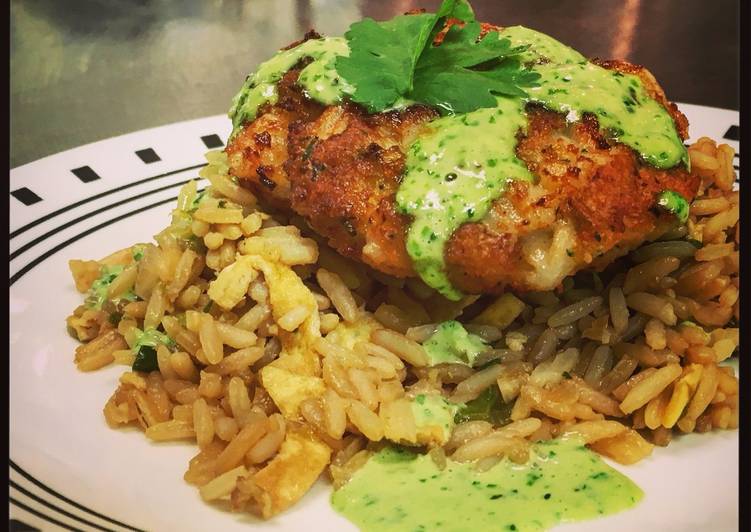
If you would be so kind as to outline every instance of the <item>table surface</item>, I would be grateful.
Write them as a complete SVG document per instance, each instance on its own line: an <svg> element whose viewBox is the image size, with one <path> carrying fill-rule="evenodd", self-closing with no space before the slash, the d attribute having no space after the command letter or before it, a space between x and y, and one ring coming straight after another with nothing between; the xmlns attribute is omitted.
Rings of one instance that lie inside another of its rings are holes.
<svg viewBox="0 0 751 532"><path fill-rule="evenodd" d="M230 101L248 73L279 48L301 37L310 28L329 35L342 34L352 22L366 16L384 20L413 8L435 9L440 1L374 0L170 0L155 2L145 0L14 0L11 4L11 137L10 164L11 168L78 145L145 128L226 112ZM738 109L739 0L473 0L478 19L502 25L521 24L547 33L591 57L624 59L647 66L663 86L670 100L734 109Z"/></svg>

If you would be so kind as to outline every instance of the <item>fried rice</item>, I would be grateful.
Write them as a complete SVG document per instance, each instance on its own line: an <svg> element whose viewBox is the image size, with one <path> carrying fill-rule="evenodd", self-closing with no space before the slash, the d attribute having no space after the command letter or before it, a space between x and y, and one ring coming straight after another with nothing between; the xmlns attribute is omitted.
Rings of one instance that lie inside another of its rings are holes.
<svg viewBox="0 0 751 532"><path fill-rule="evenodd" d="M686 225L677 225L599 272L580 272L553 291L466 297L457 303L446 300L418 280L391 278L336 254L298 218L282 215L262 205L229 174L225 154L210 151L201 174L211 185L199 192L195 180L181 189L170 225L154 237L155 243L138 244L99 260L70 260L75 286L89 298L67 318L68 331L81 342L74 357L78 369L89 372L115 363L129 366L102 412L110 428L139 427L152 442L187 440L198 446L184 476L207 501L229 500L232 508L268 518L297 503L324 471L336 487L342 485L385 440L420 447L440 466L449 458L487 469L505 457L520 464L528 460L532 443L575 433L592 449L622 464L636 463L681 434L738 428L738 382L733 369L723 363L736 353L739 341L739 194L734 188L733 149L703 137L689 148L692 171L703 180ZM444 320L455 320L490 344L475 369L459 364L429 366L423 344ZM447 437L419 430L409 405L417 394L432 394L461 404L491 398L493 415L459 419ZM90 299L105 273L116 272L97 303ZM146 331L155 331L158 340L139 352Z"/></svg>

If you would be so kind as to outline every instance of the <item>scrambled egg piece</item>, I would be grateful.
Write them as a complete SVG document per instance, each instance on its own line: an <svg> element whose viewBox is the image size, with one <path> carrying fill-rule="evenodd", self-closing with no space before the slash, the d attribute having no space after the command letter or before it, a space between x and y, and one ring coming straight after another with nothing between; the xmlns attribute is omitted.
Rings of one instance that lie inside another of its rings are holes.
<svg viewBox="0 0 751 532"><path fill-rule="evenodd" d="M287 265L271 262L257 255L245 256L250 265L263 273L268 288L273 317L277 321L288 312L301 306L308 310L308 315L299 327L294 331L289 332L280 329L279 336L282 346L280 356L261 370L261 382L280 410L287 419L299 419L299 404L306 399L317 397L323 393L324 385L320 375L320 360L313 346L316 340L320 338L320 322L317 304L312 292L305 286L299 276Z"/></svg>
<svg viewBox="0 0 751 532"><path fill-rule="evenodd" d="M369 342L372 332L384 328L378 321L374 319L370 313L363 312L360 319L353 323L349 323L342 321L326 336L327 340L347 349L353 349L356 344L360 342Z"/></svg>
<svg viewBox="0 0 751 532"><path fill-rule="evenodd" d="M269 463L254 476L255 484L264 490L270 497L271 502L270 507L263 507L264 518L268 518L283 511L294 504L307 492L323 471L329 462L332 450L309 430L303 429L289 429L279 452Z"/></svg>
<svg viewBox="0 0 751 532"><path fill-rule="evenodd" d="M235 262L226 267L220 272L215 280L210 283L208 291L209 298L226 310L230 310L243 300L248 290L250 283L258 276L258 272L253 266L254 262L253 257L247 256L238 256Z"/></svg>
<svg viewBox="0 0 751 532"><path fill-rule="evenodd" d="M300 375L286 369L277 367L272 362L262 370L262 383L286 419L298 419L300 403L309 398L322 396L325 390L324 380L319 377Z"/></svg>

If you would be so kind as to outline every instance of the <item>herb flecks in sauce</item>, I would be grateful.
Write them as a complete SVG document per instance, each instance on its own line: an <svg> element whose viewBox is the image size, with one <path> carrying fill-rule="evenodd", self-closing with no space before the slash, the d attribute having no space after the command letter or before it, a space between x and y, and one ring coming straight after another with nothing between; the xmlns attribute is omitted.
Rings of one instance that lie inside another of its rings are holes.
<svg viewBox="0 0 751 532"><path fill-rule="evenodd" d="M100 272L100 277L93 282L89 290L84 304L89 308L100 310L105 301L109 300L109 288L112 283L124 270L124 266L120 265L115 265L111 266L102 266ZM113 301L114 304L122 300L130 301L134 301L138 298L132 290L128 290Z"/></svg>
<svg viewBox="0 0 751 532"><path fill-rule="evenodd" d="M468 332L460 322L453 320L440 323L436 330L423 344L431 366L436 364L447 363L461 364L473 366L476 359L480 354L489 349L488 344L478 336Z"/></svg>
<svg viewBox="0 0 751 532"><path fill-rule="evenodd" d="M545 34L520 26L513 26L500 31L500 36L509 39L514 45L529 44L530 48L521 54L522 60L537 63L531 68L540 75L539 86L526 89L529 101L537 102L551 110L567 114L573 111L577 114L586 112L594 114L597 118L601 129L613 138L637 151L646 162L658 168L670 168L681 163L688 164L687 152L676 130L672 117L660 103L650 97L637 76L606 69L590 62L582 55Z"/></svg>
<svg viewBox="0 0 751 532"><path fill-rule="evenodd" d="M643 492L630 480L606 464L595 454L575 440L553 440L533 446L533 455L526 465L518 465L504 460L486 472L477 472L472 465L448 461L446 468L440 472L429 456L410 453L405 449L386 448L375 455L341 488L332 495L332 506L365 532L374 531L434 530L452 531L481 530L542 530L563 522L583 520L621 511L634 505L643 497Z"/></svg>
<svg viewBox="0 0 751 532"><path fill-rule="evenodd" d="M470 113L439 118L429 125L430 132L417 140L408 150L405 174L396 196L397 205L401 213L411 215L413 219L408 232L406 246L416 271L426 283L451 300L458 300L463 296L451 283L445 270L444 252L446 244L455 230L467 221L479 222L486 214L493 202L504 190L507 182L512 179L532 181L533 176L515 154L517 132L526 128L524 104L519 98L498 98L498 107L480 109Z"/></svg>
<svg viewBox="0 0 751 532"><path fill-rule="evenodd" d="M335 63L337 57L350 55L346 39L339 37L329 37L318 39L310 39L291 49L278 52L275 56L260 65L256 72L248 77L240 92L235 96L229 114L233 124L232 136L246 122L255 119L258 109L266 103L274 104L278 99L277 83L283 75L303 59L310 58L311 62L301 70L297 83L301 85L307 96L325 105L339 103L345 94L350 94L354 89L336 72Z"/></svg>
<svg viewBox="0 0 751 532"><path fill-rule="evenodd" d="M541 33L519 26L503 29L498 36L510 40L513 45L531 45L519 58L540 75L537 87L527 88L527 97L498 97L498 107L440 118L431 124L429 132L417 140L409 149L405 176L397 193L397 204L401 212L414 217L407 236L407 250L416 271L425 282L451 300L457 300L463 295L452 284L446 271L445 248L453 232L465 223L480 222L511 178L532 181L533 177L521 160L516 157L517 134L523 134L526 127L525 104L533 101L576 120L585 112L594 114L605 132L614 139L631 147L649 164L659 168L668 168L687 162L687 153L669 113L657 102L650 98L638 77L605 69L589 62L578 52Z"/></svg>
<svg viewBox="0 0 751 532"><path fill-rule="evenodd" d="M418 441L432 441L444 443L448 440L455 425L454 421L457 411L465 405L458 403L452 403L439 394L418 394L410 404L418 434Z"/></svg>

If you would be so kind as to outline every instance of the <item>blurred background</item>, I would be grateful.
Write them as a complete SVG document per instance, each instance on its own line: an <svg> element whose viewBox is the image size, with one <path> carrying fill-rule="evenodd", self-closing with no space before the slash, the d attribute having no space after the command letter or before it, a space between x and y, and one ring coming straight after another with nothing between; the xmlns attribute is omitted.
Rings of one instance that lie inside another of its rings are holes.
<svg viewBox="0 0 751 532"><path fill-rule="evenodd" d="M100 0L12 0L10 7L11 142L10 165L14 167L78 145L145 128L227 112L231 98L256 65L312 28L324 34L342 34L352 22L365 16L383 20L417 7L435 10L441 0ZM739 0L472 0L478 19L506 26L521 24L547 33L591 57L623 59L649 67L671 100L738 110Z"/></svg>

